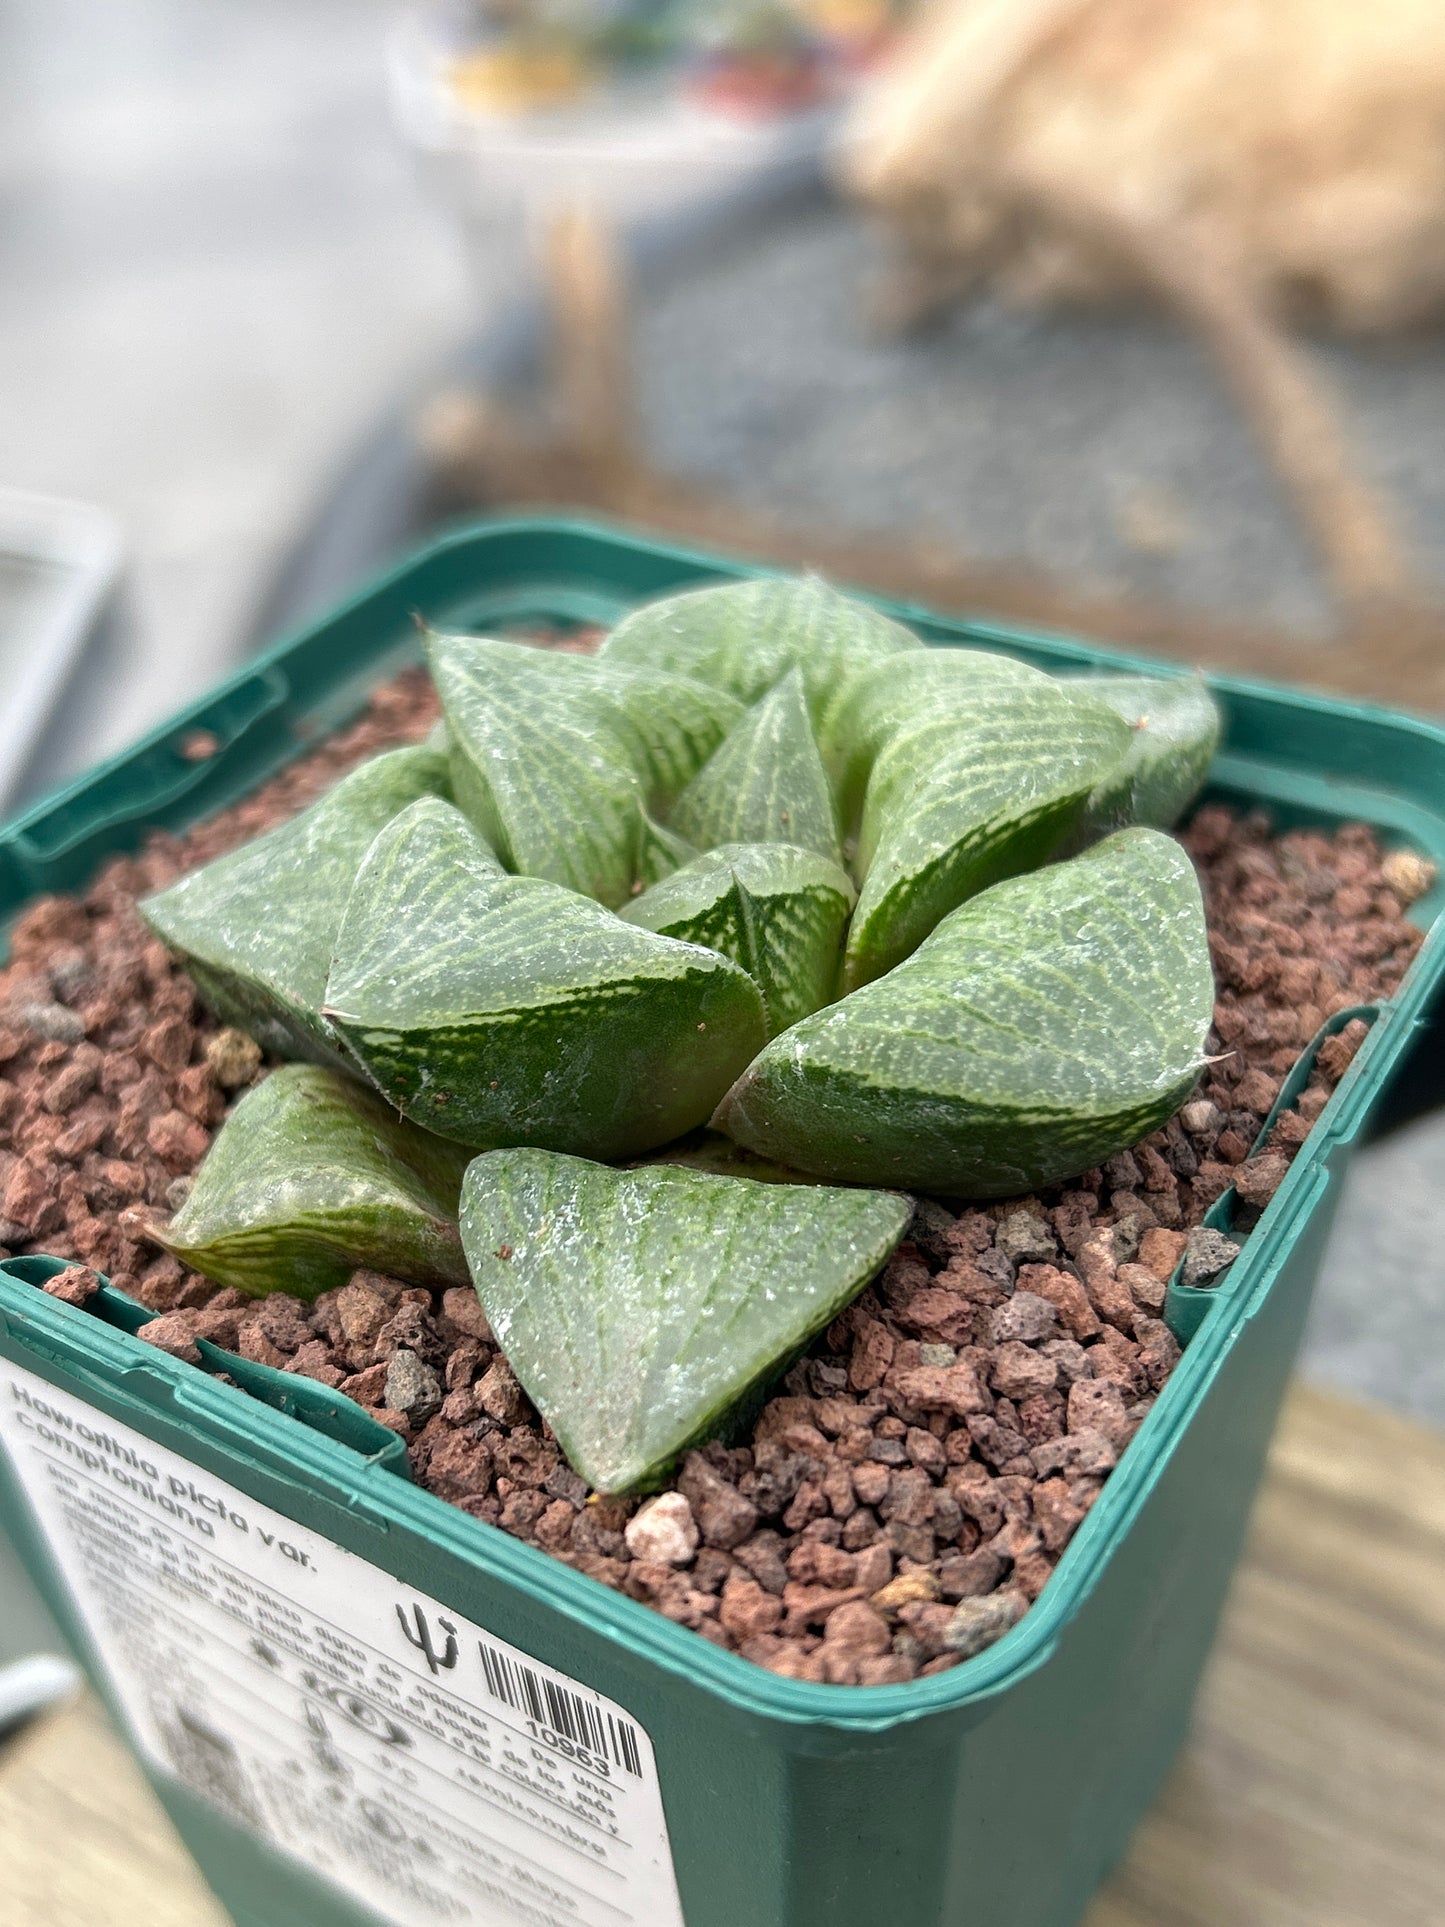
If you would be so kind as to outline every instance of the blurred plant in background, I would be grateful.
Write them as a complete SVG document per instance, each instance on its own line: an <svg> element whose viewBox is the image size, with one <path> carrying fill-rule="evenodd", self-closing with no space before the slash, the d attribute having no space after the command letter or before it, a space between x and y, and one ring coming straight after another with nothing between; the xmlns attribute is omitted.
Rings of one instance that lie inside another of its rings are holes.
<svg viewBox="0 0 1445 1927"><path fill-rule="evenodd" d="M710 110L749 116L783 114L835 96L886 49L911 0L470 0L463 7L425 9L419 18L453 50L445 64L445 81L460 109L481 114L527 114L568 106L617 89L646 94L677 93Z"/></svg>

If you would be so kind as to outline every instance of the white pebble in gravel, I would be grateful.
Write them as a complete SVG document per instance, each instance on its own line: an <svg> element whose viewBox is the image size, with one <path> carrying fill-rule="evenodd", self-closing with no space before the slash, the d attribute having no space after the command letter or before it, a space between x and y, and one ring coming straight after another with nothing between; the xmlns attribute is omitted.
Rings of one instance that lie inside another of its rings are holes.
<svg viewBox="0 0 1445 1927"><path fill-rule="evenodd" d="M681 1566L690 1562L698 1549L699 1533L688 1499L679 1492L667 1492L648 1503L627 1523L624 1536L627 1546L634 1558L654 1564Z"/></svg>

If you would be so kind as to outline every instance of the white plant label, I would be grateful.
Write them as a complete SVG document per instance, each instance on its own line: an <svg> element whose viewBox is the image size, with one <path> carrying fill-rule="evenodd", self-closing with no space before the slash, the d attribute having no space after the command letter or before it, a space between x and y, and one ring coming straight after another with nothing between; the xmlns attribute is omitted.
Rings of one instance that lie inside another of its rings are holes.
<svg viewBox="0 0 1445 1927"><path fill-rule="evenodd" d="M0 1361L0 1435L52 1553L73 1594L142 1754L258 1838L334 1883L379 1921L406 1927L683 1927L651 1741L630 1713L357 1557L30 1373Z"/></svg>

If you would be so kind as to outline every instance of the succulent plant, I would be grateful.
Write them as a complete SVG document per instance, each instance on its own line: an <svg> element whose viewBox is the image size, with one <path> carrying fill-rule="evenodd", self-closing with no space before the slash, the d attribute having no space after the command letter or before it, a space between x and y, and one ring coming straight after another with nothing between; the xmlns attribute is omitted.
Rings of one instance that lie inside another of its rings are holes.
<svg viewBox="0 0 1445 1927"><path fill-rule="evenodd" d="M378 1096L350 1079L320 1066L293 1064L280 1067L243 1096L206 1158L187 1200L157 1236L173 1253L218 1282L258 1295L281 1285L304 1299L343 1285L359 1264L435 1286L465 1284L468 1274L457 1227L459 1193L470 1153L404 1122Z"/></svg>
<svg viewBox="0 0 1445 1927"><path fill-rule="evenodd" d="M523 1149L484 1153L468 1167L462 1199L462 1237L489 1320L517 1376L548 1417L574 1468L604 1491L646 1486L688 1445L706 1439L863 1288L896 1245L912 1213L897 1193L760 1182L663 1165L619 1171L584 1160Z"/></svg>
<svg viewBox="0 0 1445 1927"><path fill-rule="evenodd" d="M517 1374L586 1476L610 1490L654 1484L676 1452L717 1426L868 1281L904 1230L908 1189L961 1198L1008 1196L1079 1173L1156 1129L1188 1095L1200 1066L1214 995L1199 887L1183 850L1164 832L1201 786L1220 727L1209 693L1193 678L1055 678L998 652L926 648L907 628L815 579L761 579L674 596L627 617L590 659L461 634L427 638L444 721L427 746L375 758L284 828L186 878L144 906L152 926L189 963L203 996L277 1055L312 1061L275 1072L237 1105L164 1239L192 1264L247 1291L325 1289L361 1262L434 1283L471 1275Z"/></svg>
<svg viewBox="0 0 1445 1927"><path fill-rule="evenodd" d="M144 915L161 938L183 956L200 993L220 1017L246 1031L271 1053L354 1069L336 1033L321 1014L335 941L359 866L377 833L414 799L445 789L446 761L433 750L419 747L384 753L350 773L313 806L288 823L193 872L147 903Z"/></svg>
<svg viewBox="0 0 1445 1927"><path fill-rule="evenodd" d="M507 875L459 810L435 797L413 803L380 832L362 863L339 931L324 1015L379 1088L411 1121L470 1146L526 1144L608 1158L634 1156L701 1123L724 1088L761 1048L766 1036L763 996L751 976L716 950L635 927L590 898L538 877Z"/></svg>
<svg viewBox="0 0 1445 1927"><path fill-rule="evenodd" d="M1132 827L1071 860L997 884L948 914L909 958L885 976L794 1025L756 1058L717 1110L715 1125L751 1150L838 1182L885 1182L950 1197L1010 1196L1093 1166L1165 1123L1194 1087L1213 988L1199 889L1189 859L1175 841L1150 829Z"/></svg>

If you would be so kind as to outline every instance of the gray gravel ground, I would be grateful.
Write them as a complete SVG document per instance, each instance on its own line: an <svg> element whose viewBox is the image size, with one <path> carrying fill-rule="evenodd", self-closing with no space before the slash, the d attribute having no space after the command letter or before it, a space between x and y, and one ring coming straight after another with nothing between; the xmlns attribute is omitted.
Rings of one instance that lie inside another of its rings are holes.
<svg viewBox="0 0 1445 1927"><path fill-rule="evenodd" d="M1322 625L1328 609L1307 553L1252 439L1195 343L1164 316L1033 317L982 299L922 338L881 340L867 323L869 289L885 254L851 212L821 200L649 298L642 320L638 362L653 450L666 467L728 488L786 519L932 538L976 557L1025 561L1100 587L1175 600L1207 612L1264 617L1304 630ZM1323 349L1318 360L1340 389L1363 468L1400 501L1402 520L1430 574L1445 582L1445 341L1392 350Z"/></svg>

